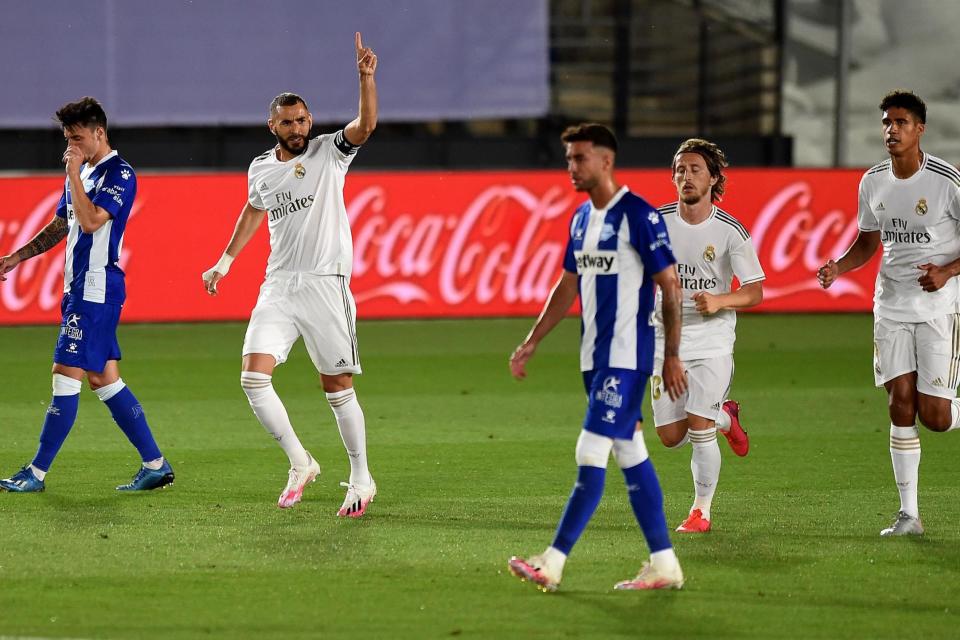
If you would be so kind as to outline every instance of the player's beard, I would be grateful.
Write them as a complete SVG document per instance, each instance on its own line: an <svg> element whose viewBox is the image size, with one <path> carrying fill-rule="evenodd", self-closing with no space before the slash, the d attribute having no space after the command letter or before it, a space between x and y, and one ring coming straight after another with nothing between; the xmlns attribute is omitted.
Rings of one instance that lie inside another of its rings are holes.
<svg viewBox="0 0 960 640"><path fill-rule="evenodd" d="M682 191L679 195L680 201L687 205L694 205L700 202L704 198L709 196L709 189L704 192L698 192L694 186L694 189L686 192Z"/></svg>
<svg viewBox="0 0 960 640"><path fill-rule="evenodd" d="M287 152L295 156L303 154L306 150L309 142L306 136L301 137L303 142L302 146L298 148L292 147L286 140L275 134L278 144ZM301 136L290 136L293 137L299 137Z"/></svg>

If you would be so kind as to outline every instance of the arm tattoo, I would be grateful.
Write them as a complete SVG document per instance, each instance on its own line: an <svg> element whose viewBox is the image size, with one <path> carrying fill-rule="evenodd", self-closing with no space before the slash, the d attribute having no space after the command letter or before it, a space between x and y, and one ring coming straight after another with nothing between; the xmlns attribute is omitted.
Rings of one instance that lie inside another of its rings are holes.
<svg viewBox="0 0 960 640"><path fill-rule="evenodd" d="M55 216L53 220L47 225L29 242L16 252L21 261L23 261L45 252L57 245L62 240L68 235L68 226L66 221L62 218Z"/></svg>
<svg viewBox="0 0 960 640"><path fill-rule="evenodd" d="M682 305L679 288L668 290L664 287L663 294L663 304L662 308L663 314L664 331L666 338L664 356L679 356L679 340L682 317Z"/></svg>

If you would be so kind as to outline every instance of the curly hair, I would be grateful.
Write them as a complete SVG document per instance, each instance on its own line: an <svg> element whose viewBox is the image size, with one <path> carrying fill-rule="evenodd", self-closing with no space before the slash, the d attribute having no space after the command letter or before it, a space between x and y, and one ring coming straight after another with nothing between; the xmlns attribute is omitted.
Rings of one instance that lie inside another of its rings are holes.
<svg viewBox="0 0 960 640"><path fill-rule="evenodd" d="M910 91L898 89L890 92L884 96L878 108L883 112L891 108L897 107L905 109L914 115L920 123L926 123L926 115L927 107L924 101L918 96Z"/></svg>
<svg viewBox="0 0 960 640"><path fill-rule="evenodd" d="M677 157L683 153L695 153L703 157L711 176L717 179L711 190L711 201L721 201L727 176L723 175L723 169L729 166L724 152L715 144L704 139L692 138L681 143L673 158L671 169L675 171Z"/></svg>

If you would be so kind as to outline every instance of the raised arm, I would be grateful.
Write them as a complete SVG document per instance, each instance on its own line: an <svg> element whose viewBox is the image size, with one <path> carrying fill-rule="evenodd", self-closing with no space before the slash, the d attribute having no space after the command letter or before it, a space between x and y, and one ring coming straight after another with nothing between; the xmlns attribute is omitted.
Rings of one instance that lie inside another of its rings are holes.
<svg viewBox="0 0 960 640"><path fill-rule="evenodd" d="M527 337L514 351L510 359L510 366L511 374L520 381L526 377L525 364L534 354L540 341L563 319L578 295L577 274L565 270L553 288L541 313Z"/></svg>
<svg viewBox="0 0 960 640"><path fill-rule="evenodd" d="M209 295L217 295L217 284L228 272L233 261L247 244L261 224L265 216L266 211L255 208L248 202L244 207L239 216L230 240L225 251L216 265L202 274L205 289Z"/></svg>
<svg viewBox="0 0 960 640"><path fill-rule="evenodd" d="M19 263L47 251L55 246L68 235L68 225L65 219L56 216L25 245L11 254L0 258L0 281L6 280L5 274L12 270Z"/></svg>
<svg viewBox="0 0 960 640"><path fill-rule="evenodd" d="M83 155L79 148L71 144L67 148L63 154L63 158L69 182L72 203L77 222L83 232L89 234L94 233L110 220L111 214L104 209L95 205L87 195L80 174L80 168L83 163Z"/></svg>
<svg viewBox="0 0 960 640"><path fill-rule="evenodd" d="M675 400L683 394L687 387L684 368L679 358L679 350L681 334L682 292L675 265L671 265L654 275L653 279L660 288L662 293L662 314L664 329L664 361L662 373L663 383L671 399Z"/></svg>
<svg viewBox="0 0 960 640"><path fill-rule="evenodd" d="M377 93L374 75L377 65L377 57L370 48L363 47L361 35L358 31L355 35L355 45L359 78L359 104L358 117L345 126L344 135L351 144L358 146L366 142L376 127L378 110L377 101Z"/></svg>
<svg viewBox="0 0 960 640"><path fill-rule="evenodd" d="M841 275L862 266L872 258L880 244L880 231L866 231L860 230L854 242L846 252L836 261L831 259L818 270L817 276L821 286L825 289L829 288L836 279Z"/></svg>

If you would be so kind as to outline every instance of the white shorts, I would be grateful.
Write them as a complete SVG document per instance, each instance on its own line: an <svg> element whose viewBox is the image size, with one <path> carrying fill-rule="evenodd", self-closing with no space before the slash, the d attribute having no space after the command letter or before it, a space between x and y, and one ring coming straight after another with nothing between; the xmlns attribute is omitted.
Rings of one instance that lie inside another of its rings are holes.
<svg viewBox="0 0 960 640"><path fill-rule="evenodd" d="M960 375L960 319L957 314L948 314L926 322L914 323L900 322L882 318L875 318L874 329L874 370L876 387L881 387L887 382L903 374L917 372L917 390L927 395L951 399L955 397Z"/></svg>
<svg viewBox="0 0 960 640"><path fill-rule="evenodd" d="M662 374L663 360L657 358L654 365L654 374L651 378L651 401L654 417L654 426L659 427L687 419L689 413L711 420L715 420L729 392L734 368L733 355L727 355L713 358L684 361L688 390L674 402L663 387Z"/></svg>
<svg viewBox="0 0 960 640"><path fill-rule="evenodd" d="M273 272L262 284L256 305L251 315L244 341L243 354L260 353L272 355L278 364L283 363L298 338L302 335L311 360L321 374L332 375L361 372L355 329L356 306L346 277L337 275L315 275L284 272Z"/></svg>

